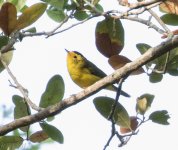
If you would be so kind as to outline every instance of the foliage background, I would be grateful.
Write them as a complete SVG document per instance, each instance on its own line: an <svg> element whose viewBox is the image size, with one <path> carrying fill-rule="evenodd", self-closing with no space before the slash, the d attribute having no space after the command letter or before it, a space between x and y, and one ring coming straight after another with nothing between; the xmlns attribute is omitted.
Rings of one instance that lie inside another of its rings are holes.
<svg viewBox="0 0 178 150"><path fill-rule="evenodd" d="M66 48L70 50L76 50L80 52L90 60L96 64L109 75L113 70L109 65L106 58L96 51L94 36L95 28L97 21L103 19L103 17L98 17L60 34L58 34L47 39L44 36L24 38L22 42L17 43L15 46L16 50L12 61L10 65L11 69L18 79L29 91L29 97L37 104L39 103L39 99L45 88L47 81L55 74L59 74L65 79L65 98L81 90L71 80L68 74L66 66L66 52L63 50ZM150 93L156 95L150 111L153 110L165 109L169 111L171 117L169 126L165 126L154 124L149 122L142 126L138 135L133 137L126 146L123 147L122 150L137 149L141 149L144 147L145 150L152 149L169 149L177 146L176 139L172 137L178 133L177 127L178 121L177 106L176 108L177 92L176 85L178 85L178 80L174 77L170 77L169 75L165 75L162 82L155 84L149 83L147 75L140 75L138 76L132 76L127 79L123 86L124 90L131 94L132 98L128 100L122 97L122 104L128 109L130 113L135 113L134 107L136 98L144 93ZM96 111L92 102L94 97L91 97L83 102L64 111L60 114L58 114L56 118L52 123L54 125L62 131L64 136L64 144L61 145L57 143L47 144L41 146L41 150L46 150L54 146L63 150L75 149L79 150L86 149L102 149L110 135L110 123L100 116L100 114ZM137 43L144 42L153 46L159 44L161 40L161 35L146 26L140 24L132 21L122 20L123 25L125 28L125 46L122 53L132 60L138 57L139 53L136 49L135 44ZM13 88L9 88L8 75L6 71L3 71L0 76L0 87L2 91L0 94L0 104L5 105L6 109L13 107L11 96L19 92ZM48 31L54 28L57 24L51 20L44 14L33 26L37 26L37 31ZM100 3L103 4L106 11L112 9L118 9L117 0L110 3L106 0L104 0ZM110 145L107 150L112 150L117 149L118 140L116 138ZM103 90L96 95L104 95L115 96L114 93ZM0 118L1 125L9 121L9 119ZM37 2L38 1L27 1L30 5ZM23 149L27 147L28 143L27 143L20 148ZM39 128L37 125L32 125L33 129Z"/></svg>

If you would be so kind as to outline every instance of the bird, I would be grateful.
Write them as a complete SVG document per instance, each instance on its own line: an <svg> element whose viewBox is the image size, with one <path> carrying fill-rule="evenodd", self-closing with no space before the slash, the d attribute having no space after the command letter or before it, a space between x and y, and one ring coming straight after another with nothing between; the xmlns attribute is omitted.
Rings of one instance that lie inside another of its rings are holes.
<svg viewBox="0 0 178 150"><path fill-rule="evenodd" d="M67 68L70 76L74 83L78 85L80 87L84 89L88 87L101 79L107 76L105 73L94 64L86 58L80 53L77 51L70 51L66 49L65 49L67 53ZM117 91L117 87L116 87L112 84L108 86L105 89L113 91ZM121 95L126 96L124 97L129 97L131 96L127 93L121 90Z"/></svg>

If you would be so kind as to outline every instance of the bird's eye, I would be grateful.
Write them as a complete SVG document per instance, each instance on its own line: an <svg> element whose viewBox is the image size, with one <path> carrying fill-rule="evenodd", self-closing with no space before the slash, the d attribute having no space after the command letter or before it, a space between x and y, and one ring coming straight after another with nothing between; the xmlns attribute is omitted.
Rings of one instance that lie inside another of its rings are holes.
<svg viewBox="0 0 178 150"><path fill-rule="evenodd" d="M74 58L77 58L77 56L74 56Z"/></svg>

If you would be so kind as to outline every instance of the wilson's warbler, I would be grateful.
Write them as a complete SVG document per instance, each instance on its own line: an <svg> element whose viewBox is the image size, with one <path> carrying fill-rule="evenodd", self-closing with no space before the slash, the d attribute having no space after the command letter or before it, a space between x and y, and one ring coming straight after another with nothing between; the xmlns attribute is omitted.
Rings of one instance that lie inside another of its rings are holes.
<svg viewBox="0 0 178 150"><path fill-rule="evenodd" d="M66 50L67 52L67 65L68 71L72 80L80 87L84 89L85 88L93 84L101 79L107 75L95 65L84 57L83 55L76 51L70 51ZM106 89L114 91L118 90L117 89L114 85L110 85L106 87ZM121 91L121 95L128 97L130 97L130 95L123 91Z"/></svg>

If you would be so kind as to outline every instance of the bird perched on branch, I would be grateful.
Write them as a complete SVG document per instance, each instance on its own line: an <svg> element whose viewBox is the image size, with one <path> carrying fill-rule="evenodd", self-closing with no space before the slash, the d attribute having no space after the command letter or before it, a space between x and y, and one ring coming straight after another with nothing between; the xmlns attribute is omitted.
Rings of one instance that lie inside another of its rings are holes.
<svg viewBox="0 0 178 150"><path fill-rule="evenodd" d="M103 78L106 77L106 74L95 65L84 57L83 55L76 51L70 51L66 50L67 54L67 65L68 71L72 80L80 87L84 89L85 88L93 84ZM105 88L112 91L117 91L117 87L114 86L114 85L110 85ZM121 91L121 95L122 95L126 97L130 97L130 95L123 91Z"/></svg>

